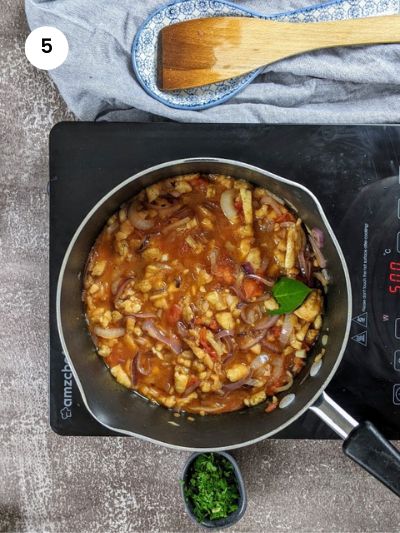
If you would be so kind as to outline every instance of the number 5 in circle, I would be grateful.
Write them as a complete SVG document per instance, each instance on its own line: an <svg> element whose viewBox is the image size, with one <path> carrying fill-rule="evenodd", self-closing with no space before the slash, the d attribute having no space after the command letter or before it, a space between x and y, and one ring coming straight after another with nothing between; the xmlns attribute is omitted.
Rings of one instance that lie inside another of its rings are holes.
<svg viewBox="0 0 400 533"><path fill-rule="evenodd" d="M42 38L42 52L48 54L46 53L51 53L53 49L53 47L51 43L51 38Z"/></svg>
<svg viewBox="0 0 400 533"><path fill-rule="evenodd" d="M33 30L26 39L25 46L25 55L32 65L39 69L46 70L52 70L62 65L67 58L69 50L69 47L67 39L63 32L57 28L49 26L42 26Z"/></svg>

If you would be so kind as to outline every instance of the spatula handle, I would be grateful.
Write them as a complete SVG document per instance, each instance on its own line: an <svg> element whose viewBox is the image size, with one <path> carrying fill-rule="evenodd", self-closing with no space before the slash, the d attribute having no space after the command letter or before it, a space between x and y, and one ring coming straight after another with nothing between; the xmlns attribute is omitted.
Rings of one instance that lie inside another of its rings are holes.
<svg viewBox="0 0 400 533"><path fill-rule="evenodd" d="M387 16L363 18L359 19L315 23L309 24L293 24L291 28L292 35L298 38L299 51L305 51L303 46L311 46L307 50L313 49L340 46L382 44L400 42L400 15L391 15Z"/></svg>

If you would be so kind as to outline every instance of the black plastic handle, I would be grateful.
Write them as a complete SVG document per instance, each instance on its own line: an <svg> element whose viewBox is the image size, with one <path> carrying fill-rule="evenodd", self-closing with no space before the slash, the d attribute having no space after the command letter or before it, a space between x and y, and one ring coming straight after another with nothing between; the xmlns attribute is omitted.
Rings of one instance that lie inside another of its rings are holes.
<svg viewBox="0 0 400 533"><path fill-rule="evenodd" d="M383 436L375 427L372 423L366 421L361 423L353 429L343 443L343 447L344 453L384 484L398 496L400 496L400 452L387 440Z"/></svg>

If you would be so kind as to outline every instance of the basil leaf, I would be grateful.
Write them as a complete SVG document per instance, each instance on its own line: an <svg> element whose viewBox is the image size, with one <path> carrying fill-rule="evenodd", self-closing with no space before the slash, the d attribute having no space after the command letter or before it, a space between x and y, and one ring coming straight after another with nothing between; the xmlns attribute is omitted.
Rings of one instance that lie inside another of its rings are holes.
<svg viewBox="0 0 400 533"><path fill-rule="evenodd" d="M301 305L312 290L312 289L303 283L295 279L283 277L276 282L272 289L272 293L279 305L279 309L268 311L272 315L276 315L289 313L295 310Z"/></svg>

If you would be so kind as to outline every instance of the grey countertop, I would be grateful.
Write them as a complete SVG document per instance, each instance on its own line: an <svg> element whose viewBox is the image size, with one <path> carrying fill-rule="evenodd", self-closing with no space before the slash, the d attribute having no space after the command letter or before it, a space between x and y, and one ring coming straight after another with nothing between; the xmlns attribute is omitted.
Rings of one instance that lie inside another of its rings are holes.
<svg viewBox="0 0 400 533"><path fill-rule="evenodd" d="M22 0L0 0L0 180L0 467L0 531L96 531L181 532L194 529L183 509L177 480L187 454L176 452L131 438L63 438L53 433L49 427L47 371L48 347L48 202L46 192L48 176L48 135L52 125L61 120L73 120L45 73L39 72L29 65L24 56L24 40L27 33ZM399 499L342 455L339 442L270 440L234 453L242 468L248 491L249 503L246 515L233 530L246 532L265 531L400 531Z"/></svg>

